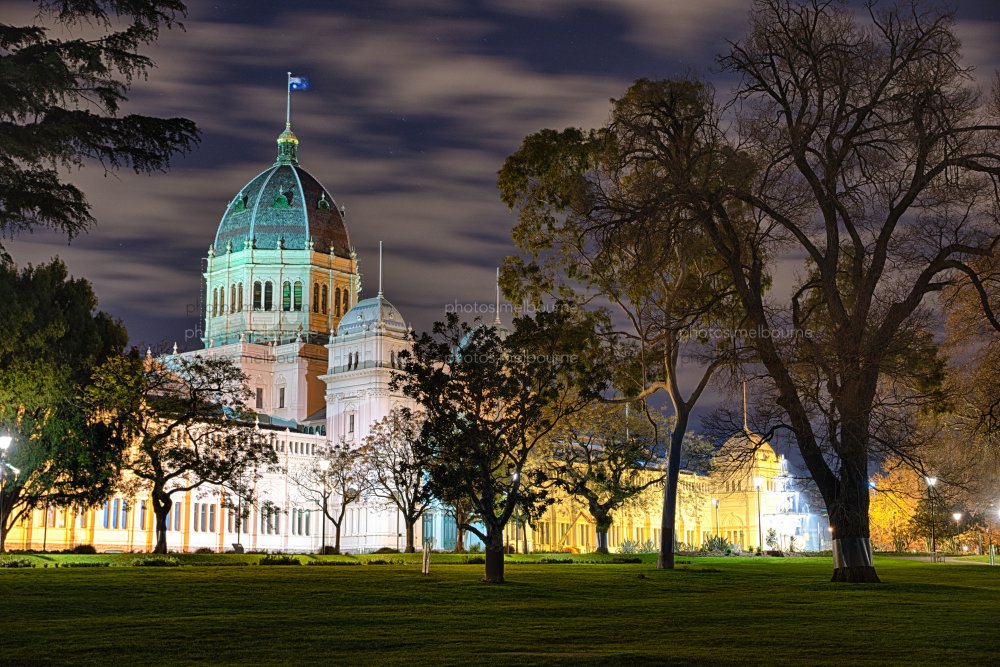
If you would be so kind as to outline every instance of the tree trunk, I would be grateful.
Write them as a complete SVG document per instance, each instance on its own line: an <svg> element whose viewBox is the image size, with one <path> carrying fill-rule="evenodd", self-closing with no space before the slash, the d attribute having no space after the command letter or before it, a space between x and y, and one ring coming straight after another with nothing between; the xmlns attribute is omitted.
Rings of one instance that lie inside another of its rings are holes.
<svg viewBox="0 0 1000 667"><path fill-rule="evenodd" d="M835 498L828 508L833 537L834 571L831 582L880 583L873 564L869 522L869 489L866 468L867 457L859 454L849 458L845 457Z"/></svg>
<svg viewBox="0 0 1000 667"><path fill-rule="evenodd" d="M171 497L168 495L164 495L153 493L153 507L155 518L156 543L153 552L159 554L167 554L167 531L169 527L166 523L173 504Z"/></svg>
<svg viewBox="0 0 1000 667"><path fill-rule="evenodd" d="M415 527L416 519L405 518L405 529L406 533L405 538L405 553L415 553Z"/></svg>
<svg viewBox="0 0 1000 667"><path fill-rule="evenodd" d="M340 554L341 536L341 523L334 523L335 541L334 549L333 554Z"/></svg>
<svg viewBox="0 0 1000 667"><path fill-rule="evenodd" d="M465 530L460 526L462 525L457 524L456 531L456 541L454 550L457 552L465 552L464 544L464 540Z"/></svg>
<svg viewBox="0 0 1000 667"><path fill-rule="evenodd" d="M485 573L482 581L489 583L504 583L504 556L503 533L502 529L497 530L488 528L485 549Z"/></svg>
<svg viewBox="0 0 1000 667"><path fill-rule="evenodd" d="M681 447L688 423L688 414L681 410L677 410L675 424L671 434L671 440L664 491L661 524L661 531L657 569L673 569L675 565L675 532L678 484L680 467Z"/></svg>
<svg viewBox="0 0 1000 667"><path fill-rule="evenodd" d="M610 516L601 516L595 515L596 529L596 553L609 554L608 539L608 535L610 527L612 523Z"/></svg>

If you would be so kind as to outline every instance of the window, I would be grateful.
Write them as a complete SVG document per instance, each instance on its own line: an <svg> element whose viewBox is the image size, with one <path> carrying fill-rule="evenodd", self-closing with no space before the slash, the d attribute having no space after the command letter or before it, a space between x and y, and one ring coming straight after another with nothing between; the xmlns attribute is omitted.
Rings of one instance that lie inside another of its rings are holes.
<svg viewBox="0 0 1000 667"><path fill-rule="evenodd" d="M219 302L218 311L218 315L222 316L225 312L225 287L223 286L218 288L218 298Z"/></svg>
<svg viewBox="0 0 1000 667"><path fill-rule="evenodd" d="M262 306L262 285L260 281L255 281L253 284L253 310L257 311L261 310Z"/></svg>
<svg viewBox="0 0 1000 667"><path fill-rule="evenodd" d="M111 518L111 528L117 529L119 526L119 521L120 499L115 498L113 502L113 510Z"/></svg>
<svg viewBox="0 0 1000 667"><path fill-rule="evenodd" d="M194 503L192 507L192 531L199 532L198 517L199 503Z"/></svg>
<svg viewBox="0 0 1000 667"><path fill-rule="evenodd" d="M294 283L293 296L293 311L302 311L303 289L303 285L301 281L297 281Z"/></svg>
<svg viewBox="0 0 1000 667"><path fill-rule="evenodd" d="M233 283L230 287L230 308L229 312L231 313L235 312L236 308L236 287Z"/></svg>
<svg viewBox="0 0 1000 667"><path fill-rule="evenodd" d="M145 500L139 502L139 515L138 513L139 529L142 530L146 530L146 514L147 508Z"/></svg>
<svg viewBox="0 0 1000 667"><path fill-rule="evenodd" d="M285 408L285 389L286 388L282 387L278 389L279 394L278 403L278 408Z"/></svg>
<svg viewBox="0 0 1000 667"><path fill-rule="evenodd" d="M354 434L355 429L355 415L351 413L348 417L348 433Z"/></svg>
<svg viewBox="0 0 1000 667"><path fill-rule="evenodd" d="M181 530L182 502L176 502L173 507L172 511L174 515L173 518L173 530L177 531Z"/></svg>
<svg viewBox="0 0 1000 667"><path fill-rule="evenodd" d="M127 526L128 504L128 500L122 500L121 507L121 513L120 517L121 519L121 528L126 530Z"/></svg>
<svg viewBox="0 0 1000 667"><path fill-rule="evenodd" d="M255 390L255 408L259 410L263 408L263 389L258 386Z"/></svg>
<svg viewBox="0 0 1000 667"><path fill-rule="evenodd" d="M341 288L337 287L334 292L334 315L339 317L341 314L340 306L341 294Z"/></svg>
<svg viewBox="0 0 1000 667"><path fill-rule="evenodd" d="M281 307L282 311L291 311L292 299L291 300L292 292L291 281L285 281L282 286L282 303Z"/></svg>
<svg viewBox="0 0 1000 667"><path fill-rule="evenodd" d="M87 509L82 506L78 508L78 526L81 528L87 528Z"/></svg>
<svg viewBox="0 0 1000 667"><path fill-rule="evenodd" d="M322 314L328 314L328 309L329 291L327 286L323 284L322 288L321 309Z"/></svg>
<svg viewBox="0 0 1000 667"><path fill-rule="evenodd" d="M206 532L208 528L208 504L202 502L200 515L201 521L201 532Z"/></svg>
<svg viewBox="0 0 1000 667"><path fill-rule="evenodd" d="M243 294L243 286L242 282L238 284L238 292L237 306L236 308L237 312L242 312L243 306L244 295Z"/></svg>
<svg viewBox="0 0 1000 667"><path fill-rule="evenodd" d="M264 284L264 311L271 311L273 308L273 285L271 281L266 281Z"/></svg>
<svg viewBox="0 0 1000 667"><path fill-rule="evenodd" d="M319 313L319 284L315 282L313 288L312 311L314 313Z"/></svg>

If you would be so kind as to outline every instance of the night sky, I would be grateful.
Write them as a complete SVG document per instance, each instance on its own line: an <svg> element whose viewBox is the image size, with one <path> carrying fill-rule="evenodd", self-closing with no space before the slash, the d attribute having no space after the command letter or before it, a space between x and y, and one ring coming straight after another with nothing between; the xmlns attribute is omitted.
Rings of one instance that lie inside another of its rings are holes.
<svg viewBox="0 0 1000 667"><path fill-rule="evenodd" d="M509 234L515 218L497 198L495 173L524 136L543 128L594 127L607 120L610 98L620 96L634 79L692 75L712 80L723 96L732 83L719 76L714 58L745 31L750 0L523 0L253 1L190 2L184 30L167 31L148 52L158 66L133 86L125 111L191 118L201 127L203 142L192 154L175 159L171 171L150 176L125 173L107 176L96 166L71 174L87 195L99 225L67 246L66 238L38 232L7 244L17 264L38 263L59 254L74 273L93 282L103 308L125 321L135 344L178 343L183 350L201 345L184 337L200 321L197 305L202 262L227 203L255 175L273 163L284 121L286 71L309 77L313 89L293 95L292 125L300 140L299 161L346 206L349 233L362 261L365 298L377 290L377 245L384 240L384 292L417 330L427 329L451 303L492 303L495 267L513 248ZM959 0L957 28L968 65L974 65L984 86L1000 64L1000 1ZM0 0L0 21L27 24L35 10L33 2Z"/></svg>

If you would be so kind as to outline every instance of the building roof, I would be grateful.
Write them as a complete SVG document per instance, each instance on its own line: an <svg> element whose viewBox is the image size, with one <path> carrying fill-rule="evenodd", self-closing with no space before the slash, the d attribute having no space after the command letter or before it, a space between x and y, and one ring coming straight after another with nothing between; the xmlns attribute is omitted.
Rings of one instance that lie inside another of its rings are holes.
<svg viewBox="0 0 1000 667"><path fill-rule="evenodd" d="M344 214L329 191L315 178L298 164L297 153L298 141L289 126L278 138L279 153L274 164L253 178L235 196L228 205L219 225L213 248L215 254L222 254L230 250L237 252L249 246L259 249L274 249L280 247L291 250L301 250L310 247L324 253L334 252L337 256L350 257L350 242L344 220Z"/></svg>
<svg viewBox="0 0 1000 667"><path fill-rule="evenodd" d="M338 336L350 335L366 331L374 332L381 326L385 331L403 334L409 331L400 312L381 293L376 296L361 300L345 314L341 320L337 330Z"/></svg>

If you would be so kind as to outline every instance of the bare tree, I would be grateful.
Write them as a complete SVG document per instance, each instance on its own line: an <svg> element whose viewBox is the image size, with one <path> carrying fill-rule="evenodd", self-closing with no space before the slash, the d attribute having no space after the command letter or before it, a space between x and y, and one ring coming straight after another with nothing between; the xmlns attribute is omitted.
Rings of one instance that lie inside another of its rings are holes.
<svg viewBox="0 0 1000 667"><path fill-rule="evenodd" d="M361 449L353 448L347 443L327 445L320 450L316 459L309 464L291 472L290 480L303 498L314 505L321 512L322 530L322 542L321 553L326 553L326 521L334 525L335 537L333 553L340 553L342 527L349 505L359 500L365 480L364 454Z"/></svg>
<svg viewBox="0 0 1000 667"><path fill-rule="evenodd" d="M423 420L422 415L403 408L395 408L384 418L373 425L364 447L365 457L364 480L365 487L373 496L389 502L398 510L405 525L405 553L415 552L414 537L414 527L432 500L426 464L416 456L413 446L420 434Z"/></svg>

